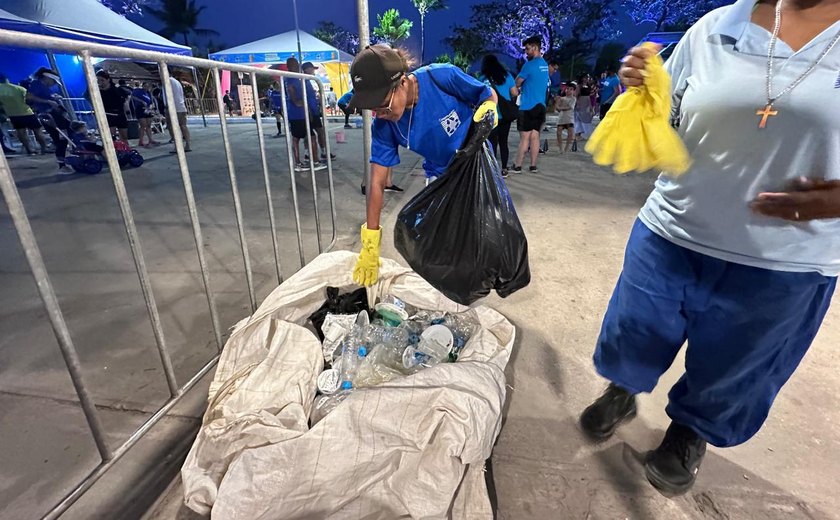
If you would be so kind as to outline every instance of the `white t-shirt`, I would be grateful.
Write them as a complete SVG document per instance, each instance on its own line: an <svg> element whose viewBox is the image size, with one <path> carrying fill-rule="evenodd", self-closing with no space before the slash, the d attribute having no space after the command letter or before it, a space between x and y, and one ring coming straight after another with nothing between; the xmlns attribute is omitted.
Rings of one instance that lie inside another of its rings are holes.
<svg viewBox="0 0 840 520"><path fill-rule="evenodd" d="M765 128L759 129L760 116L755 113L766 105L766 69L770 32L750 22L754 0L738 0L735 4L717 9L704 17L688 31L665 66L671 76L675 115L680 119L680 133L693 161L690 170L676 178L660 176L639 217L653 232L685 248L723 260L766 269L794 272L817 272L831 277L840 274L840 218L795 222L754 214L749 205L760 192L784 190L788 182L803 175L828 180L840 180L840 46L836 46L803 82L775 103L778 114L768 120ZM774 81L774 94L788 86L816 60L840 29L839 21L795 53L781 40L777 42Z"/></svg>
<svg viewBox="0 0 840 520"><path fill-rule="evenodd" d="M176 78L170 77L170 83L172 88L173 94L173 101L176 108L176 112L181 113L186 113L187 111L185 100L185 96L183 88L180 82Z"/></svg>
<svg viewBox="0 0 840 520"><path fill-rule="evenodd" d="M576 103L576 98L572 96L568 96L556 97L556 109L559 115L558 125L574 125L574 111Z"/></svg>

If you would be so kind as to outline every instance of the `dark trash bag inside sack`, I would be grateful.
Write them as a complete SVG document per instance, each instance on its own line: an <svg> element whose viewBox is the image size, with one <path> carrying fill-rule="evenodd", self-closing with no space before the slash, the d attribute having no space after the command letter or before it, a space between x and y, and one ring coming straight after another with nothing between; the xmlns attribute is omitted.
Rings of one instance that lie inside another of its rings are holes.
<svg viewBox="0 0 840 520"><path fill-rule="evenodd" d="M369 311L369 304L366 290L362 288L350 293L339 294L339 289L335 287L326 287L327 301L308 318L314 327L316 331L320 341L324 341L325 337L322 331L322 327L328 313L339 314L357 314L361 311Z"/></svg>
<svg viewBox="0 0 840 520"><path fill-rule="evenodd" d="M400 211L394 233L395 246L414 271L453 301L468 306L494 289L503 298L530 284L530 275L526 239L496 159L491 153L486 140L492 126L487 120L474 124L465 140L466 145L456 153L444 176L424 189Z"/></svg>

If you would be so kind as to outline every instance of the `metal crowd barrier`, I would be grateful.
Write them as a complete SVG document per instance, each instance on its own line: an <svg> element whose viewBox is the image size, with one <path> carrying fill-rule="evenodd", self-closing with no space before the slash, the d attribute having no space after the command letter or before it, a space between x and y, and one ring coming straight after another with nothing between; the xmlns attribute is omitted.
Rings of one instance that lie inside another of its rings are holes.
<svg viewBox="0 0 840 520"><path fill-rule="evenodd" d="M58 503L42 519L57 519L74 503L163 417L218 361L218 354L187 381L179 386L173 368L143 251L117 156L109 132L101 132L104 150L111 175L170 395L166 403L119 446L110 446L106 440L105 431L81 371L81 362L67 325L5 155L0 152L0 187L32 273L96 446L102 461ZM222 106L219 70L224 69L249 74L253 89L257 91L257 74L316 81L320 92L322 114L326 114L325 88L316 76L219 62L202 59L102 45L5 30L0 30L0 45L75 53L80 57L91 96L92 111L99 128L109 127L97 83L92 57L110 57L157 63L167 99L173 99L169 66L206 68L211 71L216 87L216 106ZM176 123L172 130L209 312L218 349L222 348L222 334L203 245L203 239L180 127ZM221 126L251 310L257 307L250 257L245 234L237 180L226 118L220 117ZM260 107L257 105L257 128L278 285L283 281L271 186ZM286 139L298 246L301 268L306 264L291 139ZM330 144L327 138L326 147L332 238L325 250L331 249L336 241L336 216L332 162L330 158ZM318 252L323 252L318 194L314 165L315 155L311 150L310 175L312 185ZM175 104L168 103L170 121L178 121ZM311 129L309 110L304 110L307 130ZM283 81L281 94L284 105L287 99ZM309 106L305 87L303 93L304 106ZM284 113L284 126L289 129L288 116Z"/></svg>

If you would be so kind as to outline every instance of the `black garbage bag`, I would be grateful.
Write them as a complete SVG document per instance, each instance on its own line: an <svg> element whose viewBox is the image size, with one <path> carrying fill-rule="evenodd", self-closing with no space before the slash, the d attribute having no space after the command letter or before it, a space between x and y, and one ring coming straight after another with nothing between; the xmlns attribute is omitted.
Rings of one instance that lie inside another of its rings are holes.
<svg viewBox="0 0 840 520"><path fill-rule="evenodd" d="M307 319L313 324L320 341L324 341L324 335L322 331L323 324L328 313L337 314L357 314L362 311L370 312L366 289L362 288L349 293L339 294L339 289L335 287L326 287L327 298L326 302Z"/></svg>
<svg viewBox="0 0 840 520"><path fill-rule="evenodd" d="M432 183L406 204L399 214L394 233L395 246L413 269L433 286L452 300L468 306L494 289L503 298L530 284L530 276L526 238L498 164L486 141L493 125L486 120L473 124L462 148L456 154L443 177Z"/></svg>

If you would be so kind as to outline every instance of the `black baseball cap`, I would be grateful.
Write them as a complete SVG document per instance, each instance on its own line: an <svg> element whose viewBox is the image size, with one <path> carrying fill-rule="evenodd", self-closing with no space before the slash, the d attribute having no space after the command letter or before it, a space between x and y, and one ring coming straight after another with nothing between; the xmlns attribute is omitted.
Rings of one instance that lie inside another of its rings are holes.
<svg viewBox="0 0 840 520"><path fill-rule="evenodd" d="M350 68L350 73L353 85L353 95L347 108L354 109L375 109L381 106L390 91L396 87L402 77L408 71L404 60L396 50L385 44L376 44L365 48L355 58Z"/></svg>
<svg viewBox="0 0 840 520"><path fill-rule="evenodd" d="M308 62L303 63L303 64L300 69L302 71L303 71L309 68L315 69L316 68L314 64L313 63L308 61Z"/></svg>

